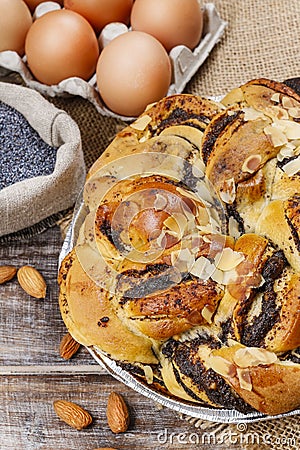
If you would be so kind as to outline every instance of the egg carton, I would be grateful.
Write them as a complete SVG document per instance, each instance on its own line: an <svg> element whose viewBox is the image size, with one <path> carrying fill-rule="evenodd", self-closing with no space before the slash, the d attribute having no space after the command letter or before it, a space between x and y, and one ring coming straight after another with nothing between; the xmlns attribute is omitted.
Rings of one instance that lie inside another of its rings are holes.
<svg viewBox="0 0 300 450"><path fill-rule="evenodd" d="M185 87L188 82L208 57L213 48L221 38L228 23L222 19L213 3L206 3L202 8L204 16L204 23L202 37L197 47L192 51L184 45L179 45L173 48L169 54L172 66L172 80L167 95L170 95L183 92ZM41 83L36 80L31 73L26 63L26 55L22 59L15 51L2 51L0 54L0 77L6 75L10 72L17 72L22 78L27 86L49 97L74 95L82 97L91 102L102 115L117 118L126 121L132 121L134 117L118 115L107 108L102 100L97 88L96 77L95 73L88 82L78 77L73 77L63 80L59 84L49 86ZM99 38L99 44L103 47L109 43L112 39L125 32L129 32L130 28L120 23L111 23L104 28ZM46 3L54 3L55 10L58 6L53 2Z"/></svg>

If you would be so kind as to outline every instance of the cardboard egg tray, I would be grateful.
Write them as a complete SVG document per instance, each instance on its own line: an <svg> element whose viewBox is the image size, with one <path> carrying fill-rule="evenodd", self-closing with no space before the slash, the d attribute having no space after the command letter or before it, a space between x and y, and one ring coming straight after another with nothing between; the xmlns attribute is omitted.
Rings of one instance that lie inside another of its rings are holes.
<svg viewBox="0 0 300 450"><path fill-rule="evenodd" d="M188 82L207 58L213 48L223 35L227 23L222 20L213 3L208 3L203 6L204 18L204 24L202 37L197 47L192 51L185 46L181 45L174 47L169 54L172 65L172 80L167 95L170 95L182 92ZM96 81L96 74L94 74L90 80L86 81L77 77L68 78L55 85L48 86L35 80L26 63L26 57L21 58L15 51L4 51L0 53L0 77L10 72L18 72L27 86L43 94L51 97L58 96L78 95L91 102L102 115L109 116L121 119L125 121L131 121L133 117L122 116L115 113L108 109L103 102L98 91ZM111 23L104 28L99 38L100 46L105 46L115 37L122 33L130 31L125 25L120 23Z"/></svg>

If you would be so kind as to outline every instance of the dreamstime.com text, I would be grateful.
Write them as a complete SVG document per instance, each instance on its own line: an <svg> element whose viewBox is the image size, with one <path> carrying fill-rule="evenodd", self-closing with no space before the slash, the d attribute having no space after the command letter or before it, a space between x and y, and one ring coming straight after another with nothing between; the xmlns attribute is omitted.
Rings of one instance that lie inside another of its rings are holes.
<svg viewBox="0 0 300 450"><path fill-rule="evenodd" d="M248 431L247 423L238 423L236 429L219 432L215 431L210 432L198 430L194 432L183 432L179 433L171 432L166 428L157 434L157 442L161 445L173 444L188 445L201 445L203 446L208 445L212 446L217 445L232 445L232 446L241 444L254 445L267 445L272 448L276 445L283 445L287 448L299 448L299 443L296 438L292 437L279 436L268 432L259 434L252 431Z"/></svg>

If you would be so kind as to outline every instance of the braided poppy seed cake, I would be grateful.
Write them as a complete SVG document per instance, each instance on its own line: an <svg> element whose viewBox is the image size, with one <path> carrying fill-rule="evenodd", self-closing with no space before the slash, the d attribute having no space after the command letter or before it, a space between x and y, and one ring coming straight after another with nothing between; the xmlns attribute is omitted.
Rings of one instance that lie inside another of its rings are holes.
<svg viewBox="0 0 300 450"><path fill-rule="evenodd" d="M69 331L76 340L88 347L93 347L169 396L203 406L234 409L244 413L256 411L271 415L287 412L300 407L300 96L285 84L265 79L257 79L229 92L220 103L196 96L185 94L170 96L149 107L138 119L119 133L89 171L84 190L85 217L75 246L62 263L59 274L61 314Z"/></svg>

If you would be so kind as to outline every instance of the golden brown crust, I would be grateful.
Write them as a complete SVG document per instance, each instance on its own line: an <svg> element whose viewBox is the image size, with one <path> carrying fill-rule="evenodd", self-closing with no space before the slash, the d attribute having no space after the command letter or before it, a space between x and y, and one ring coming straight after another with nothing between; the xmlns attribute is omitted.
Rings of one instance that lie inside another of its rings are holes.
<svg viewBox="0 0 300 450"><path fill-rule="evenodd" d="M133 123L120 132L89 171L83 199L90 211L81 230L76 248L63 262L59 275L61 312L65 322L74 338L85 345L96 346L113 358L125 362L150 364L160 362L157 367L170 394L182 399L215 407L233 408L246 413L254 409L271 415L288 411L299 406L300 369L299 358L292 353L300 344L300 215L299 174L297 166L300 112L300 96L284 84L261 78L251 81L230 92L222 101L223 105L196 96L183 94L171 96L151 106ZM253 351L271 351L271 361L239 366L233 356L238 349ZM210 185L203 177L203 171L216 192L204 190ZM286 162L293 162L292 170L287 170ZM151 252L158 241L159 252ZM203 197L195 199L197 188ZM232 236L223 236L227 229Z"/></svg>
<svg viewBox="0 0 300 450"><path fill-rule="evenodd" d="M218 193L224 189L224 185L227 180L233 179L235 183L240 183L252 177L250 173L244 170L244 163L252 156L257 156L260 158L255 171L259 170L268 160L275 156L278 152L264 131L268 123L268 118L258 118L255 120L244 120L245 114L243 111L234 111L232 116L229 111L222 112L213 119L204 132L202 150L202 156L206 164L206 175L216 189Z"/></svg>
<svg viewBox="0 0 300 450"><path fill-rule="evenodd" d="M159 135L167 128L180 125L185 126L187 130L191 129L191 136L190 140L195 144L195 137L194 128L198 129L199 131L203 131L214 115L222 109L222 105L211 100L202 97L189 94L175 94L160 101L149 107L140 117L149 116L149 123L141 129L137 129L135 125L139 119L119 132L103 154L98 159L90 169L88 175L88 179L94 175L97 171L110 162L129 154L141 143L143 143L155 136ZM178 134L178 129L174 134ZM185 135L187 138L188 130ZM200 147L200 140L198 144Z"/></svg>
<svg viewBox="0 0 300 450"><path fill-rule="evenodd" d="M174 335L179 334L189 329L194 326L206 323L205 314L201 315L204 307L212 316L215 311L219 302L223 295L223 291L212 280L206 281L196 279L194 280L184 281L168 289L164 292L158 293L143 298L127 299L122 308L125 315L130 319L134 321L134 325L147 336L157 339L166 339Z"/></svg>
<svg viewBox="0 0 300 450"><path fill-rule="evenodd" d="M279 200L275 200L267 205L260 216L256 226L256 233L264 236L284 251L285 256L291 265L296 271L300 272L299 234L299 229L297 225L299 222L299 217L298 213L299 209L299 196L297 195L285 201Z"/></svg>
<svg viewBox="0 0 300 450"><path fill-rule="evenodd" d="M139 336L134 334L127 329L119 319L112 309L110 301L110 294L101 287L97 287L93 281L86 274L79 263L74 249L64 260L59 273L60 295L59 299L61 312L63 318L71 334L77 341L86 346L97 346L113 358L131 362L142 362L148 364L155 363L156 359L152 351L152 344L150 340L143 336ZM126 341L126 347L123 345Z"/></svg>
<svg viewBox="0 0 300 450"><path fill-rule="evenodd" d="M271 364L266 364L262 363L244 368L239 367L233 360L237 350L241 348L240 346L234 346L230 348L226 347L213 351L211 355L220 357L231 363L232 367L229 373L222 376L226 381L244 401L252 406L257 410L265 414L274 415L284 413L296 408L299 404L300 400L299 387L300 389L300 365L291 363L283 363L279 361ZM241 375L246 381L245 386L241 388ZM240 378L238 373L241 368Z"/></svg>

